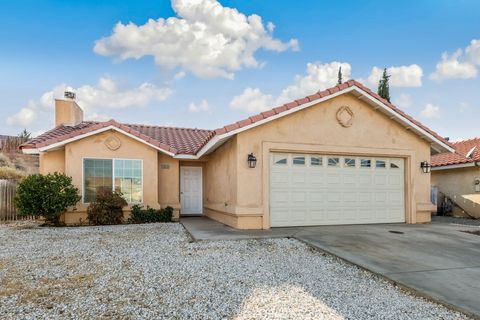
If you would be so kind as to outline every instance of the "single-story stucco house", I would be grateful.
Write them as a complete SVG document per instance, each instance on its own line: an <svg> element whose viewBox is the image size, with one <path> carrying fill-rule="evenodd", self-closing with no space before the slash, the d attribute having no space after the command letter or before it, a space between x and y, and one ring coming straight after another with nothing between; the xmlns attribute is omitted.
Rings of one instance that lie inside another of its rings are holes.
<svg viewBox="0 0 480 320"><path fill-rule="evenodd" d="M85 220L87 204L95 198L96 190L102 186L122 191L129 203L140 203L155 207L173 206L176 217L190 215L204 215L236 228L247 229L267 229L271 227L321 225L387 223L428 223L436 208L430 201L430 172L420 166L430 161L431 154L455 151L447 141L358 82L350 81L215 130L204 130L119 123L113 120L102 122L83 121L83 112L73 99L56 100L56 127L24 144L21 149L26 153L40 154L40 173L59 171L71 176L82 193L82 199L75 209L64 215L64 221L69 224Z"/></svg>
<svg viewBox="0 0 480 320"><path fill-rule="evenodd" d="M465 215L480 218L480 137L451 143L455 149L455 153L443 153L432 156L432 186L437 188L442 197L446 196L454 202L453 215Z"/></svg>

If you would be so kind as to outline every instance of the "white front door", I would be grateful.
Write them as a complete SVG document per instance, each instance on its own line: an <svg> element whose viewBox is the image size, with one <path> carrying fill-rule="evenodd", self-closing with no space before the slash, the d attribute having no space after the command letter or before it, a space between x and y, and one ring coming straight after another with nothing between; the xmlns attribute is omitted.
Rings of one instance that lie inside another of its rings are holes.
<svg viewBox="0 0 480 320"><path fill-rule="evenodd" d="M288 154L273 153L271 157L270 176L270 218L272 227L292 226L356 224L385 223L394 223L405 222L404 160L400 158L389 158L370 156L355 156Z"/></svg>
<svg viewBox="0 0 480 320"><path fill-rule="evenodd" d="M181 180L180 187L181 209L181 215L196 215L203 214L203 206L202 183L202 167L192 167L182 166L180 169L180 176Z"/></svg>

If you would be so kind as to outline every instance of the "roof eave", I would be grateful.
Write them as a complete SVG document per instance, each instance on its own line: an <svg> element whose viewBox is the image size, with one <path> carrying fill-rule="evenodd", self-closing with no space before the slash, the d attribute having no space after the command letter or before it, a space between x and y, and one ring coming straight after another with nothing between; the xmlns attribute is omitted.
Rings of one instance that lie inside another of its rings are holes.
<svg viewBox="0 0 480 320"><path fill-rule="evenodd" d="M38 147L35 149L24 149L27 150L37 150L38 153L52 151L62 147L69 143L100 133L111 130L113 130L125 135L135 140L145 144L155 149L172 157L176 154L170 151L171 150L166 150L148 142L136 136L117 127L113 125L108 126L104 127L85 133L54 143L42 147ZM25 153L30 151L24 151Z"/></svg>
<svg viewBox="0 0 480 320"><path fill-rule="evenodd" d="M434 166L430 169L433 171L446 170L463 168L476 167L480 166L480 162L469 162L467 163L450 164L446 165Z"/></svg>
<svg viewBox="0 0 480 320"><path fill-rule="evenodd" d="M398 122L402 122L406 129L414 131L420 137L430 142L432 149L439 153L446 152L456 152L453 148L443 142L430 133L392 109L360 88L354 85L338 91L327 96L319 98L299 106L258 121L254 123L238 128L220 135L216 135L198 151L196 155L188 158L193 159L197 159L204 155L212 152L231 137L239 133L263 124L299 111L349 92L354 92L358 94L357 97L366 97L361 101L365 101L371 104L373 104L386 113L390 115L392 120L397 120ZM175 157L180 158L181 154Z"/></svg>

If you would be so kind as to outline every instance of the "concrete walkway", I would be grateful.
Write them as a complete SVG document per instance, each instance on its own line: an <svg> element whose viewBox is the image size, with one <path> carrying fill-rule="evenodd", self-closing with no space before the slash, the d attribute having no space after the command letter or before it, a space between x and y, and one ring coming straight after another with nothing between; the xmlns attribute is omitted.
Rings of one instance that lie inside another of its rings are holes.
<svg viewBox="0 0 480 320"><path fill-rule="evenodd" d="M364 225L276 228L269 230L237 230L207 218L185 218L180 221L196 240L228 240L255 239L277 237L292 237L380 275L415 291L419 294L436 300L480 319L480 236L462 231L479 231L480 227L443 223L434 223L426 225L389 224L383 225Z"/></svg>

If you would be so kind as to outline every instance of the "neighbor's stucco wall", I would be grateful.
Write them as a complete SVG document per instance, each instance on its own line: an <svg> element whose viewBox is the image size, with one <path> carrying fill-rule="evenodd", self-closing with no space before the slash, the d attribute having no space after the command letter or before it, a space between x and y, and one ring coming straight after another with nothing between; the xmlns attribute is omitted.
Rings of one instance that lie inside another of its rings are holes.
<svg viewBox="0 0 480 320"><path fill-rule="evenodd" d="M225 179L215 180L217 184L216 189L236 190L236 198L232 195L227 208L223 210L226 215L236 214L231 225L238 226L244 221L243 228L269 228L269 153L273 151L336 154L379 155L389 157L401 157L405 159L406 183L406 222L411 223L425 222L430 221L430 211L433 207L430 202L430 175L422 172L419 166L421 161L430 159L430 144L352 95L346 94L238 134L235 140L230 140L229 155L220 148L210 157L220 164L218 172L224 172L227 164L231 165L232 151L236 154L236 168L228 168L229 172L235 173L236 179ZM354 113L353 126L346 128L340 125L336 118L336 113L341 106L349 106ZM256 169L249 169L246 162L247 154L253 152L258 159ZM226 196L214 191L215 202L220 203ZM228 187L229 183L234 183L235 187Z"/></svg>
<svg viewBox="0 0 480 320"><path fill-rule="evenodd" d="M432 186L437 186L439 191L454 201L464 210L470 215L480 218L480 192L475 191L474 178L480 178L480 167L470 167L468 168L461 168L445 170L436 170L432 171Z"/></svg>

